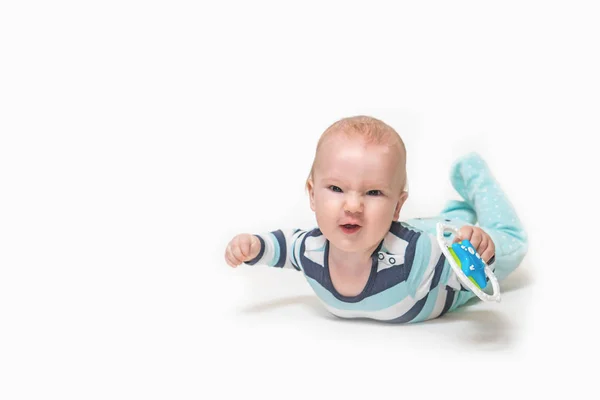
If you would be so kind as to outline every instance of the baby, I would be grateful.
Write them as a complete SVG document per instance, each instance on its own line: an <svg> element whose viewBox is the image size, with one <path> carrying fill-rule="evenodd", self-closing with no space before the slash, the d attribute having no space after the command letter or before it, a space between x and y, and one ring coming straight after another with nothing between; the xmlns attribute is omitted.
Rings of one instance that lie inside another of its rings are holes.
<svg viewBox="0 0 600 400"><path fill-rule="evenodd" d="M406 150L402 140L395 130L380 120L365 115L338 120L324 132L318 143L312 168L306 183L311 208L315 213L318 227L311 230L278 230L263 234L241 234L234 237L226 247L225 258L229 266L264 264L274 267L294 268L302 272L320 300L331 313L342 318L366 318L390 322L416 322L438 317L460 306L475 295L462 285L446 260L434 237L437 222L442 221L457 228L459 233L453 242L468 239L501 281L521 263L527 251L526 235L511 205L499 187L484 161L476 154L470 154L458 160L452 167L451 182L464 201L450 201L439 217L399 221L400 212L407 198Z"/></svg>

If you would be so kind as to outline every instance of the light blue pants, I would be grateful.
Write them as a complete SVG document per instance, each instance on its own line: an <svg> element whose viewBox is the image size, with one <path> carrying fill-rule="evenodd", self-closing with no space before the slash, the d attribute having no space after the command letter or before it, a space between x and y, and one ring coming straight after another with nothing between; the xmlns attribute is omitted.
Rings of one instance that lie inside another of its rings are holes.
<svg viewBox="0 0 600 400"><path fill-rule="evenodd" d="M485 161L476 153L470 153L456 161L452 167L450 177L452 185L464 201L453 200L448 203L439 216L431 218L413 219L405 221L410 225L436 236L436 222L445 221L454 226L461 226L467 224L479 226L489 234L495 245L495 261L493 265L494 273L500 282L504 279L520 265L528 250L527 235L512 205L498 184ZM461 292L452 308L456 308L475 295L470 292Z"/></svg>

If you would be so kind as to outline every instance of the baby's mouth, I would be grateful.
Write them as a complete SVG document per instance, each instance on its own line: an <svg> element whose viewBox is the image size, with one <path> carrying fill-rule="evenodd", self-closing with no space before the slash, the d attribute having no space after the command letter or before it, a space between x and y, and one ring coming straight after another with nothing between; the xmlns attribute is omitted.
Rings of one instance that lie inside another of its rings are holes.
<svg viewBox="0 0 600 400"><path fill-rule="evenodd" d="M345 224L340 226L342 230L342 231L349 234L357 232L361 227L360 225L352 224Z"/></svg>

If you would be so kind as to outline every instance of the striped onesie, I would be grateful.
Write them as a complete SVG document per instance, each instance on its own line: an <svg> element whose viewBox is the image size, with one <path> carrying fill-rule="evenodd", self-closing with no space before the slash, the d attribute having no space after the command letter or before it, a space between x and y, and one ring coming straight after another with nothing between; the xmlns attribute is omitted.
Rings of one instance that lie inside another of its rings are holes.
<svg viewBox="0 0 600 400"><path fill-rule="evenodd" d="M369 278L362 292L355 296L345 296L337 292L331 281L328 264L329 242L318 228L310 230L281 230L257 235L261 244L260 253L246 264L253 265L258 263L280 268L293 268L301 272L324 305L332 314L344 318L365 318L398 323L418 322L438 317L459 307L475 295L461 285L444 256L436 240L435 229L437 222L442 221L456 227L477 224L488 233L494 242L496 250L495 260L490 266L500 282L520 264L527 251L527 237L512 206L500 188L483 160L475 152L458 160L452 167L451 178L453 186L465 201L450 201L439 217L407 220L403 222L393 221L388 232L371 256L372 264Z"/></svg>

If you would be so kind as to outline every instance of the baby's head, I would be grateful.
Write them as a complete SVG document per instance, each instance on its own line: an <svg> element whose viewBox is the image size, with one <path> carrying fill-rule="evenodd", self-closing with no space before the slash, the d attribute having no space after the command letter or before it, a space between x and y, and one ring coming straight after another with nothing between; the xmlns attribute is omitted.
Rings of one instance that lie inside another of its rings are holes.
<svg viewBox="0 0 600 400"><path fill-rule="evenodd" d="M407 197L406 150L403 141L395 130L380 120L366 116L356 116L339 120L326 129L319 140L310 174L305 185L309 193L311 209L315 212L319 228L332 244L342 250L350 252L365 250L374 250L388 231L393 220L397 220L402 206Z"/></svg>

